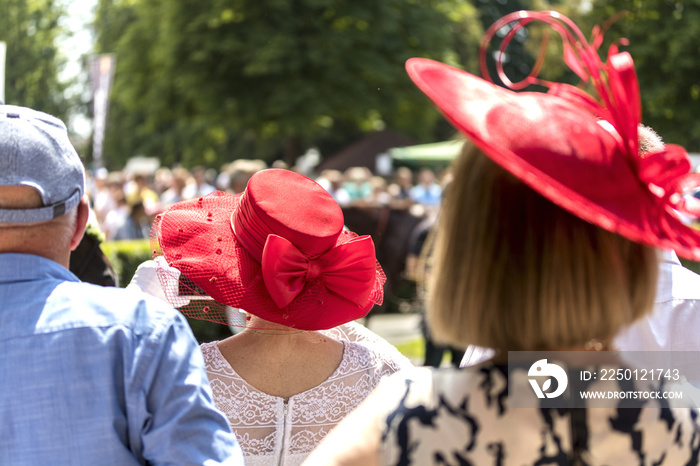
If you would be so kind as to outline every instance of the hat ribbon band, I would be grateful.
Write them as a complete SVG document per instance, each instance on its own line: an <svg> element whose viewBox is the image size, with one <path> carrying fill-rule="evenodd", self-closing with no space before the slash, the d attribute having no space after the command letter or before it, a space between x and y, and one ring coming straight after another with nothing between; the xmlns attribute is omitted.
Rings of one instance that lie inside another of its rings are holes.
<svg viewBox="0 0 700 466"><path fill-rule="evenodd" d="M253 211L251 204L248 200L247 193L245 190L239 199L238 207L232 212L231 221L232 230L236 238L247 251L260 263L262 259L263 251L266 239L271 230L265 225Z"/></svg>
<svg viewBox="0 0 700 466"><path fill-rule="evenodd" d="M371 237L361 236L334 247L316 259L309 259L290 242L286 239L270 233L266 241L262 256L262 274L267 290L278 308L285 308L301 293L308 282L319 280L327 290L361 307L366 305L374 283L376 272L375 250Z"/></svg>

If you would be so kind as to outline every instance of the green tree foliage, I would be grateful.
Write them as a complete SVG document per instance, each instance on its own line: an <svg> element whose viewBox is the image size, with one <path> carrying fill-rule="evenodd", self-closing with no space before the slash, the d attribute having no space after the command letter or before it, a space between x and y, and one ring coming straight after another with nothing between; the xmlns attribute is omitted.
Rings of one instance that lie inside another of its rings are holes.
<svg viewBox="0 0 700 466"><path fill-rule="evenodd" d="M681 144L691 152L700 152L700 119L697 114L700 107L700 0L595 0L590 14L591 20L601 23L618 11L627 10L628 14L612 25L606 37L607 41L625 36L631 42L627 48L634 58L641 90L644 123L654 128L667 142Z"/></svg>
<svg viewBox="0 0 700 466"><path fill-rule="evenodd" d="M476 70L476 50L481 31L474 7L466 0L100 0L96 24L100 51L117 53L117 65L106 145L106 158L131 156L137 153L159 157L166 163L215 165L239 156L271 159L284 153L290 161L308 146L340 130L370 130L386 126L429 141L439 117L406 76L403 64L411 56L426 56Z"/></svg>
<svg viewBox="0 0 700 466"><path fill-rule="evenodd" d="M58 78L58 73L62 60L56 46L56 39L62 32L59 22L63 12L55 0L0 0L0 40L7 43L5 87L5 102L9 104L28 106L65 119L70 104L64 98L65 83L61 83Z"/></svg>

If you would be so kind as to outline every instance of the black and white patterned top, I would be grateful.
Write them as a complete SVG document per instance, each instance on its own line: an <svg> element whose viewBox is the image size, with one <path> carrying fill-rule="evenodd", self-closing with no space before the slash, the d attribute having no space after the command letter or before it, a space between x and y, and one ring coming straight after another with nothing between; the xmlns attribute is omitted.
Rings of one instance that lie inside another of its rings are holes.
<svg viewBox="0 0 700 466"><path fill-rule="evenodd" d="M458 369L438 369L418 368L407 373L403 371L385 379L371 397L379 397L386 409L379 417L379 427L382 434L379 464L390 465L680 465L699 465L700 439L700 420L696 409L669 406L667 401L646 400L641 408L627 408L620 405L601 408L562 409L544 408L508 408L508 384L516 384L513 388L530 390L526 371L516 371L507 377L507 366L487 363L478 367Z"/></svg>

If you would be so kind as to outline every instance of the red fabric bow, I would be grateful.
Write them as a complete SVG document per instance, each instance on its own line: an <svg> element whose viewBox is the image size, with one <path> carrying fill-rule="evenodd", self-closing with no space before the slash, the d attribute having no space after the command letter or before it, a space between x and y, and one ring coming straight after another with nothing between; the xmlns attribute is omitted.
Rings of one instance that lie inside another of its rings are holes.
<svg viewBox="0 0 700 466"><path fill-rule="evenodd" d="M649 189L657 198L659 204L663 207L667 205L674 209L697 218L700 214L700 202L692 196L687 196L688 192L700 186L700 174L692 172L690 163L685 148L670 144L665 146L663 150L645 155L638 160L638 171L640 179L648 184Z"/></svg>
<svg viewBox="0 0 700 466"><path fill-rule="evenodd" d="M306 283L317 279L330 291L354 303L359 307L366 306L375 277L376 270L374 244L369 236L362 236L337 246L315 259L309 259L290 242L282 237L270 233L265 243L262 259L262 273L266 288L278 308L284 308L290 304L294 298L302 292Z"/></svg>

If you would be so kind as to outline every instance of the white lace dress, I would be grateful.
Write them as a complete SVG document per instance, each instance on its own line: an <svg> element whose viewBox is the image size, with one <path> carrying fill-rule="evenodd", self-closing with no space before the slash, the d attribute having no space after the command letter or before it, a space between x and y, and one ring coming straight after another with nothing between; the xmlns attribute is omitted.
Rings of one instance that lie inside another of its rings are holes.
<svg viewBox="0 0 700 466"><path fill-rule="evenodd" d="M216 406L226 415L244 453L246 465L300 465L330 430L361 402L379 382L382 377L412 366L393 346L357 324L347 325L322 332L344 343L344 351L341 363L331 376L318 386L293 396L285 403L284 399L261 392L239 376L224 358L215 342L201 345Z"/></svg>

